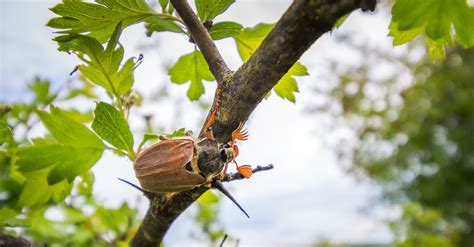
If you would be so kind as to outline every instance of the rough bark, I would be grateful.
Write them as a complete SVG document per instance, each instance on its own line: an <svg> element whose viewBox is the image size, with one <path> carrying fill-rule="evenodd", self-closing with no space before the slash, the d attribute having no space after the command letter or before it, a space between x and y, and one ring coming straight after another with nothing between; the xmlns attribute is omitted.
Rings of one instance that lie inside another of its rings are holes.
<svg viewBox="0 0 474 247"><path fill-rule="evenodd" d="M359 8L365 11L375 9L376 0L295 0L277 23L274 28L247 62L242 65L235 73L231 74L210 37L185 0L170 0L187 26L193 38L203 54L212 72L221 86L222 92L217 116L213 128L214 135L217 140L223 142L229 140L231 132L237 127L240 122L244 122L264 97L299 58L316 40L331 29L336 21L343 16ZM174 220L203 193L209 188L200 187L191 190L166 196L153 196L150 200L150 207L137 233L132 242L132 246L158 246Z"/></svg>

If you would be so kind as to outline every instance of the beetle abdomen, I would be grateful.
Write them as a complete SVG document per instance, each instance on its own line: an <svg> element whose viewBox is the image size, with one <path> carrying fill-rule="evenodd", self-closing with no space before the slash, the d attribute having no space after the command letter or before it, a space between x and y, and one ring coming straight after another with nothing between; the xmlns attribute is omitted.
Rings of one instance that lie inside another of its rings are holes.
<svg viewBox="0 0 474 247"><path fill-rule="evenodd" d="M138 156L134 167L136 175L142 187L146 190L153 192L175 192L189 189L199 185L205 182L205 178L196 173L191 172L186 170L186 164L192 162L194 155L194 141L189 139L173 139L159 142L143 150Z"/></svg>

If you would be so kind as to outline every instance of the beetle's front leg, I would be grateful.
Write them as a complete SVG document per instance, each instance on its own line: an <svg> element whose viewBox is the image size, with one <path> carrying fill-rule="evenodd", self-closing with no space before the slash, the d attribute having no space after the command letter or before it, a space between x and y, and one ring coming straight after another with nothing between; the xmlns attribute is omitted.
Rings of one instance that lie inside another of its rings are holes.
<svg viewBox="0 0 474 247"><path fill-rule="evenodd" d="M214 138L211 126L212 126L213 123L217 114L217 109L214 109L211 114L208 121L207 121L205 129L205 135L207 139L211 140L215 139Z"/></svg>

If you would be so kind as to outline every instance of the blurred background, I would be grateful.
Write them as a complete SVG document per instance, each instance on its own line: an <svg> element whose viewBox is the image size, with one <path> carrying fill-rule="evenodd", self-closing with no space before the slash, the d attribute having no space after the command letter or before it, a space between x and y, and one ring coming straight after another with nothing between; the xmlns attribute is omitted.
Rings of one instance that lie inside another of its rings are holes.
<svg viewBox="0 0 474 247"><path fill-rule="evenodd" d="M392 47L392 39L388 35L391 1L382 1L375 14L352 13L342 26L323 36L302 56L301 61L308 69L309 75L297 78L299 89L295 104L273 95L259 105L246 124L251 138L240 144L239 164L263 165L274 164L273 170L256 174L250 179L233 182L227 186L252 218L246 219L231 202L215 193L192 205L171 227L165 239L165 246L206 246L220 243L224 233L229 235L227 246L305 246L355 245L372 246L471 246L474 242L474 125L474 49L449 49L446 61L433 63L427 55L423 42L415 41L403 46ZM0 103L27 105L38 99L33 85L48 83L50 92L66 91L83 86L79 73L68 75L80 61L74 56L56 50L52 29L44 26L54 15L49 9L59 2L46 0L0 0ZM140 105L131 111L130 126L137 137L150 130L154 133L171 133L180 127L198 132L208 110L215 88L215 82L204 82L206 93L198 102L190 102L186 97L187 86L170 83L167 70L181 55L192 51L195 47L183 36L171 33L159 33L147 38L143 25L134 25L123 32L121 42L125 48L125 57L144 55L143 63L136 70L134 87L142 100ZM136 183L131 162L110 152L105 152L103 157L93 168L95 178L92 193L98 205L113 209L122 208L125 201L129 208L138 209L136 219L141 220L148 207L148 201L136 190L118 181L117 176ZM215 20L236 21L247 27L262 23L275 23L292 1L239 0ZM242 64L232 39L217 40L217 46L231 69L235 70ZM38 124L24 124L15 129L15 138L29 139L42 136L46 129ZM85 96L55 104L65 108L75 108L89 113L95 106L92 97ZM52 222L61 222L66 216L61 211L52 208L39 215ZM107 97L100 89L91 93L98 99ZM44 233L32 230L28 234L35 236Z"/></svg>

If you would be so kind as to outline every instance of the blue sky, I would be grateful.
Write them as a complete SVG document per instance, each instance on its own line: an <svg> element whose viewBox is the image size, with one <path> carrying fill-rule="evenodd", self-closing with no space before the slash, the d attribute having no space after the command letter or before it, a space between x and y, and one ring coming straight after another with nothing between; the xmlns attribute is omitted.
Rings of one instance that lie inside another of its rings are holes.
<svg viewBox="0 0 474 247"><path fill-rule="evenodd" d="M242 246L251 245L295 244L308 245L318 240L330 240L338 242L389 242L392 236L383 221L395 215L398 210L381 206L373 206L379 192L377 187L362 179L357 179L347 174L337 162L335 153L322 141L321 134L328 131L320 121L323 116L307 114L304 110L306 105L318 100L310 90L315 83L326 83L320 74L330 73L324 65L328 58L349 64L358 62L360 58L351 57L351 52L335 44L331 35L325 35L300 59L308 68L311 75L298 80L301 93L297 95L297 105L292 104L274 96L260 104L247 123L250 139L240 145L239 162L255 165L275 164L275 169L269 172L257 174L252 179L231 183L230 188L235 196L252 217L249 221L229 201L223 200L221 219L229 234L240 238ZM71 55L57 52L52 30L44 25L53 15L48 9L59 1L26 1L0 0L0 81L1 85L0 102L25 101L29 96L25 93L26 83L36 75L50 79L56 88L71 79L68 74L79 61ZM158 115L157 123L171 130L180 127L196 129L203 117L194 105L185 99L186 86L170 84L164 66L171 64L182 54L192 51L193 47L186 38L173 34L159 34L150 39L145 38L143 25L136 25L126 30L121 41L127 50L125 56L138 56L141 52L146 56L143 64L137 69L135 86L147 97L164 85L168 85L173 101L151 104L137 110L132 117L132 129L140 130L142 123L137 120L140 114L152 113ZM117 181L116 176L135 181L131 162L108 153L93 169L96 174L94 192L103 203L113 207L125 200L138 207L143 215L148 205L144 197L137 203L140 194ZM292 1L242 1L236 2L219 20L230 20L239 22L246 26L252 26L260 22L274 23ZM388 18L380 14L369 16L354 12L338 32L351 34L355 33L369 42L384 47L390 47L391 40L387 37ZM165 240L171 246L193 242L187 233L193 228L189 216L196 208L191 208L174 224ZM229 66L236 70L241 63L232 40L225 40L217 44ZM210 101L215 85L207 82L205 100ZM171 119L177 109L176 102L180 102L180 108L184 113L176 120ZM83 101L84 107L93 107L93 102ZM40 127L32 135L42 135ZM371 213L366 213L368 208L376 209Z"/></svg>

